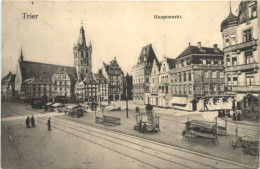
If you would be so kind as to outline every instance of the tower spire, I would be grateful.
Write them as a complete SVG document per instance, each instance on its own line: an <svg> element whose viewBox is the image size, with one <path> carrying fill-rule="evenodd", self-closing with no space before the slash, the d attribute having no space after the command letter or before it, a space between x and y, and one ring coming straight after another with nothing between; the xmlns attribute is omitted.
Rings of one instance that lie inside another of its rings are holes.
<svg viewBox="0 0 260 169"><path fill-rule="evenodd" d="M85 33L83 26L83 23L81 23L80 34L78 41L78 44L82 46L86 46Z"/></svg>
<svg viewBox="0 0 260 169"><path fill-rule="evenodd" d="M229 1L230 13L232 13L231 4L231 0Z"/></svg>

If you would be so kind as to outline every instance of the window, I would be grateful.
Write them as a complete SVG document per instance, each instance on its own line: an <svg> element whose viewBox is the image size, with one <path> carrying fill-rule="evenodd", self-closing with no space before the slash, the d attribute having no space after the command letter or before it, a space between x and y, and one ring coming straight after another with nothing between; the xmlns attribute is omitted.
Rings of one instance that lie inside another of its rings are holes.
<svg viewBox="0 0 260 169"><path fill-rule="evenodd" d="M230 37L231 41L231 45L235 45L236 43L236 38L235 34L231 34Z"/></svg>
<svg viewBox="0 0 260 169"><path fill-rule="evenodd" d="M249 73L247 74L246 75L246 85L249 86L254 85L255 81L254 82L254 77L253 73Z"/></svg>
<svg viewBox="0 0 260 169"><path fill-rule="evenodd" d="M179 94L182 94L182 86L180 84L179 89Z"/></svg>
<svg viewBox="0 0 260 169"><path fill-rule="evenodd" d="M251 51L246 51L245 54L245 58L246 64L249 64L254 63L253 52Z"/></svg>
<svg viewBox="0 0 260 169"><path fill-rule="evenodd" d="M191 81L191 72L189 72L188 76L188 80Z"/></svg>
<svg viewBox="0 0 260 169"><path fill-rule="evenodd" d="M186 94L186 85L184 85L183 88L183 93Z"/></svg>
<svg viewBox="0 0 260 169"><path fill-rule="evenodd" d="M206 70L204 73L204 78L208 78L208 74Z"/></svg>
<svg viewBox="0 0 260 169"><path fill-rule="evenodd" d="M228 85L231 85L231 75L229 73L227 76L227 81Z"/></svg>
<svg viewBox="0 0 260 169"><path fill-rule="evenodd" d="M183 79L184 83L186 80L186 72L184 72Z"/></svg>
<svg viewBox="0 0 260 169"><path fill-rule="evenodd" d="M230 60L230 56L228 55L226 55L226 62L227 66L231 66Z"/></svg>
<svg viewBox="0 0 260 169"><path fill-rule="evenodd" d="M146 78L146 82L149 83L149 78Z"/></svg>
<svg viewBox="0 0 260 169"><path fill-rule="evenodd" d="M225 46L229 46L229 36L227 36L229 35L225 36Z"/></svg>
<svg viewBox="0 0 260 169"><path fill-rule="evenodd" d="M243 38L244 42L248 42L252 40L252 34L251 29L250 29L243 31Z"/></svg>
<svg viewBox="0 0 260 169"><path fill-rule="evenodd" d="M218 65L219 62L218 59L214 59L214 65Z"/></svg>
<svg viewBox="0 0 260 169"><path fill-rule="evenodd" d="M192 85L190 83L189 88L189 94L192 94Z"/></svg>
<svg viewBox="0 0 260 169"><path fill-rule="evenodd" d="M212 72L212 78L217 78L216 73L217 72Z"/></svg>
<svg viewBox="0 0 260 169"><path fill-rule="evenodd" d="M211 60L210 59L206 59L206 64L211 64Z"/></svg>
<svg viewBox="0 0 260 169"><path fill-rule="evenodd" d="M224 78L224 72L220 72L219 74L219 78Z"/></svg>
<svg viewBox="0 0 260 169"><path fill-rule="evenodd" d="M179 75L179 82L182 82L182 76L180 72Z"/></svg>
<svg viewBox="0 0 260 169"><path fill-rule="evenodd" d="M233 74L233 85L238 85L238 79L237 74Z"/></svg>
<svg viewBox="0 0 260 169"><path fill-rule="evenodd" d="M237 64L237 56L236 55L232 55L232 66L238 65Z"/></svg>

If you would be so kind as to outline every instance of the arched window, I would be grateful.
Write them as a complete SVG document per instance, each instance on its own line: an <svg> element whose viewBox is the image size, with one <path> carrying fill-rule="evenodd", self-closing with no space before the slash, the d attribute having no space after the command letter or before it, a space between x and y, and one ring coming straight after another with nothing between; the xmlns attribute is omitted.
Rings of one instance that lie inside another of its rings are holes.
<svg viewBox="0 0 260 169"><path fill-rule="evenodd" d="M84 53L85 52L81 51L81 57L84 57Z"/></svg>

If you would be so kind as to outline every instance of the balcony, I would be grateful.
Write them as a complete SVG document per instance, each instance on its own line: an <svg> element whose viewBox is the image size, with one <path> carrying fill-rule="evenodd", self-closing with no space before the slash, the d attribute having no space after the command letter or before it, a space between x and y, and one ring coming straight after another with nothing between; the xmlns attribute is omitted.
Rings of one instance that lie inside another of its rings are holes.
<svg viewBox="0 0 260 169"><path fill-rule="evenodd" d="M230 91L235 92L243 92L247 93L251 92L258 93L260 90L260 85L254 85L250 86L232 86Z"/></svg>
<svg viewBox="0 0 260 169"><path fill-rule="evenodd" d="M224 53L232 51L240 50L241 49L248 48L253 46L257 46L257 40L255 39L251 40L253 41L245 42L238 44L226 47L225 49L224 47Z"/></svg>
<svg viewBox="0 0 260 169"><path fill-rule="evenodd" d="M254 63L250 64L247 64L239 65L228 67L225 68L226 73L227 72L232 71L238 71L252 69L259 69L258 63Z"/></svg>

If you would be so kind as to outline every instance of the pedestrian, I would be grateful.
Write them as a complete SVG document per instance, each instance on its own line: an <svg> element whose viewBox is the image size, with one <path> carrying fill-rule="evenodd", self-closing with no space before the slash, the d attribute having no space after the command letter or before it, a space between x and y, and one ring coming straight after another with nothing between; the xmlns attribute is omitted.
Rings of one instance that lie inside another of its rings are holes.
<svg viewBox="0 0 260 169"><path fill-rule="evenodd" d="M49 118L47 123L48 127L48 130L51 130L51 123L50 119L52 118Z"/></svg>
<svg viewBox="0 0 260 169"><path fill-rule="evenodd" d="M29 128L30 128L30 122L29 115L26 119L26 127Z"/></svg>
<svg viewBox="0 0 260 169"><path fill-rule="evenodd" d="M35 122L33 114L31 118L31 123L32 127L35 127Z"/></svg>
<svg viewBox="0 0 260 169"><path fill-rule="evenodd" d="M144 122L143 129L143 133L147 132L146 131L146 122Z"/></svg>

